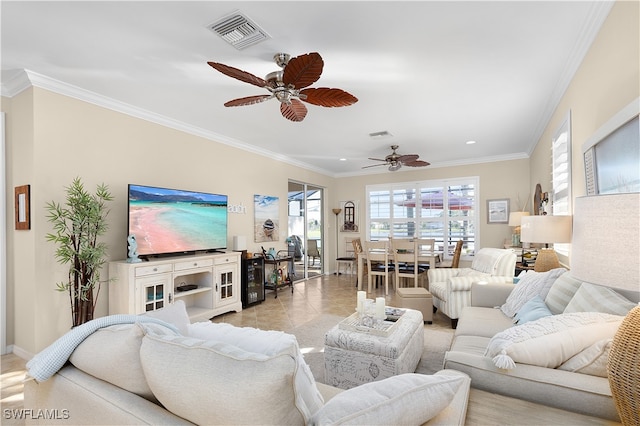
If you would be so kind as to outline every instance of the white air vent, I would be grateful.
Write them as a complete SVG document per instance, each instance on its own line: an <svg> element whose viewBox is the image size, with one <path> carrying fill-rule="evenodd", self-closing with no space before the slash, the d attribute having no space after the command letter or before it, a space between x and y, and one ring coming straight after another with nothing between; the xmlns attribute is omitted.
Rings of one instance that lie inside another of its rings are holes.
<svg viewBox="0 0 640 426"><path fill-rule="evenodd" d="M249 47L270 38L270 36L254 22L245 15L239 12L235 12L209 25L208 28L234 47L239 50Z"/></svg>
<svg viewBox="0 0 640 426"><path fill-rule="evenodd" d="M392 137L393 135L387 131L381 131L377 132L371 133L368 135L372 138L374 138L378 139L383 138Z"/></svg>

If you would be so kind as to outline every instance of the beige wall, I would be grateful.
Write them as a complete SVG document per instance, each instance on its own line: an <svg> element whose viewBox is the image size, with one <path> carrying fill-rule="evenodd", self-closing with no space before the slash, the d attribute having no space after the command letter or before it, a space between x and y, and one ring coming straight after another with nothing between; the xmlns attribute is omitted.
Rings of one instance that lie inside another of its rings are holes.
<svg viewBox="0 0 640 426"><path fill-rule="evenodd" d="M554 134L570 109L572 116L572 191L574 198L586 194L582 145L594 132L616 113L640 95L640 32L639 28L640 10L640 2L623 1L615 4L599 33L560 102L531 157L531 184L541 183L543 191L548 191L550 187L551 165L550 161L551 143Z"/></svg>
<svg viewBox="0 0 640 426"><path fill-rule="evenodd" d="M334 217L330 210L343 200L360 199L360 225L364 226L365 185L375 183L471 176L480 176L480 234L482 246L499 246L512 232L507 225L486 225L486 199L509 198L513 208L517 198L532 197L532 187L538 182L548 191L550 171L550 139L569 108L573 114L573 196L584 194L581 144L608 118L638 95L638 2L624 2L616 4L534 151L531 159L446 168L431 168L408 172L336 179L115 112L41 89L28 89L10 99L2 98L2 110L7 112L7 288L8 304L7 343L27 353L37 353L70 328L70 318L67 295L55 292L55 282L64 280L65 268L55 262L53 245L44 241L51 225L46 221L44 206L48 200L64 200L64 187L79 175L90 190L104 181L116 197L109 220L110 231L106 238L112 260L126 258L126 188L128 183L147 184L230 194L230 204L242 204L248 207L247 215L233 214L229 217L230 235L249 235L253 225L253 194L275 195L286 201L288 178L326 188L325 228L329 250L335 245ZM28 231L13 231L13 187L24 184L32 185L32 229ZM103 315L107 312L108 289L103 289L96 314ZM281 209L280 218L282 248L286 235L286 209ZM332 260L335 256L331 252L325 255ZM255 251L259 244L248 247Z"/></svg>
<svg viewBox="0 0 640 426"><path fill-rule="evenodd" d="M250 250L257 251L260 245L252 243L254 193L277 196L286 203L288 178L328 188L334 180L326 176L129 116L39 88L31 88L10 99L3 99L3 110L7 110L9 177L6 190L12 194L14 185L31 184L32 225L30 231L15 231L10 227L8 234L8 290L15 306L10 318L8 342L30 353L41 350L70 328L69 302L67 294L55 292L55 283L65 280L66 268L56 263L54 256L55 246L44 238L51 229L44 207L47 201L64 201L64 188L77 176L81 177L87 189L93 191L98 184L106 183L115 197L108 219L110 229L104 240L109 247L109 258L115 260L126 258L127 183L145 184L228 194L230 204L247 206L247 214L229 214L229 248L233 235L247 235ZM280 213L280 237L276 247L284 248L287 235L287 212L284 207ZM102 316L108 313L108 286L103 286L99 299L96 314ZM9 210L7 221L13 223L13 211Z"/></svg>
<svg viewBox="0 0 640 426"><path fill-rule="evenodd" d="M618 1L614 6L560 102L541 138L538 142L530 160L531 186L540 183L544 192L551 190L551 170L550 155L552 138L570 110L572 118L571 128L572 136L572 195L574 199L586 194L583 154L582 146L589 137L610 118L640 95L640 3L636 1ZM561 258L562 263L568 263L568 259Z"/></svg>
<svg viewBox="0 0 640 426"><path fill-rule="evenodd" d="M339 179L337 184L332 192L332 206L338 206L340 201L355 200L359 201L360 210L358 216L360 227L359 236L364 239L366 234L366 186L376 184L395 182L405 182L464 177L479 176L480 185L480 201L479 222L480 228L478 234L481 247L502 247L505 239L511 240L512 229L506 224L487 224L486 209L486 200L493 199L510 199L510 205L512 210L518 209L518 199L523 207L529 195L529 159L521 159L463 166L440 168L426 168L413 171L344 178ZM354 233L339 233L341 239L355 237Z"/></svg>

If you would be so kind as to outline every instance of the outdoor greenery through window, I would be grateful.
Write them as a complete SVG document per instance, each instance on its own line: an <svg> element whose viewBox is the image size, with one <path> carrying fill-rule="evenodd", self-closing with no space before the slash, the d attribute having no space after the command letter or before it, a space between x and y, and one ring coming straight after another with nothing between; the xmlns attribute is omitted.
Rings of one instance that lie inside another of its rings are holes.
<svg viewBox="0 0 640 426"><path fill-rule="evenodd" d="M438 250L443 251L445 258L450 257L452 248L459 239L463 240L463 255L472 255L475 251L478 222L478 201L477 197L478 177L456 179L388 184L367 186L367 239L374 240L393 238L435 238Z"/></svg>

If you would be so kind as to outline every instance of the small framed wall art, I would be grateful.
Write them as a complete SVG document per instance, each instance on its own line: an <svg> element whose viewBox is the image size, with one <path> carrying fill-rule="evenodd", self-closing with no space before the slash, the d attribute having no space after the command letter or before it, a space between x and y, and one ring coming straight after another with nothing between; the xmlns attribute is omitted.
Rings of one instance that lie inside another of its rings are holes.
<svg viewBox="0 0 640 426"><path fill-rule="evenodd" d="M15 187L15 230L30 230L30 185L23 185L21 186Z"/></svg>
<svg viewBox="0 0 640 426"><path fill-rule="evenodd" d="M495 199L493 200L487 200L487 223L492 224L507 224L509 216L509 199Z"/></svg>

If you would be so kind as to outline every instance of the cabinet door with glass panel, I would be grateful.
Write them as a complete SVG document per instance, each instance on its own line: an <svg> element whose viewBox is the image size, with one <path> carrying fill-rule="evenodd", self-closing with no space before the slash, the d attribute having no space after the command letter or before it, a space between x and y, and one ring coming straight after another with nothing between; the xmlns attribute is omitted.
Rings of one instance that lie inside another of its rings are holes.
<svg viewBox="0 0 640 426"><path fill-rule="evenodd" d="M136 298L140 304L136 310L136 314L152 311L165 307L171 302L171 274L157 274L149 276L138 278L135 281L137 290L141 297Z"/></svg>
<svg viewBox="0 0 640 426"><path fill-rule="evenodd" d="M215 281L216 300L215 307L218 308L225 305L238 302L240 295L240 280L239 267L238 263L228 263L230 264L216 265L215 269L216 283Z"/></svg>

